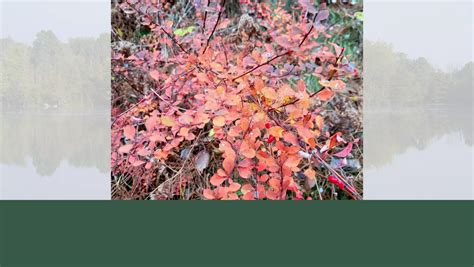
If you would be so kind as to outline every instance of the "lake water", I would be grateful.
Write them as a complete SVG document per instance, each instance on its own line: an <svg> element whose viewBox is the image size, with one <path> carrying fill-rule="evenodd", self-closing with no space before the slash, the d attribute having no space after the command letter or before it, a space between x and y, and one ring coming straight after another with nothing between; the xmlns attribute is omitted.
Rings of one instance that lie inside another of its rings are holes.
<svg viewBox="0 0 474 267"><path fill-rule="evenodd" d="M110 176L109 171L110 153L109 132L107 128L109 124L109 113L93 114L44 114L7 114L1 115L0 140L0 199L110 199Z"/></svg>
<svg viewBox="0 0 474 267"><path fill-rule="evenodd" d="M450 110L446 111L405 112L395 113L371 112L365 114L364 123L364 199L473 199L473 154L472 115L467 112Z"/></svg>
<svg viewBox="0 0 474 267"><path fill-rule="evenodd" d="M419 112L412 111L399 113L369 112L364 113L364 199L472 199L473 186L472 179L473 153L472 116L464 112ZM70 114L54 114L18 115L1 115L0 140L0 199L110 199L110 161L109 114L76 115Z"/></svg>

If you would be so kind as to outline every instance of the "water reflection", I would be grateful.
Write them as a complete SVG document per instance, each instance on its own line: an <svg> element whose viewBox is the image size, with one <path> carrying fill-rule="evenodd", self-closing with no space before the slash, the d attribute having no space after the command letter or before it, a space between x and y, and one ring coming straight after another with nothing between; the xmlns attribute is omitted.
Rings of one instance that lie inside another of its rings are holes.
<svg viewBox="0 0 474 267"><path fill-rule="evenodd" d="M109 198L108 190L109 178L109 130L103 126L109 123L108 113L96 114L64 114L38 112L29 114L1 114L0 147L1 184L0 193L1 198L12 199L84 199L105 199Z"/></svg>
<svg viewBox="0 0 474 267"><path fill-rule="evenodd" d="M406 153L411 149L420 150L426 150L445 136L451 136L450 141L468 147L472 147L473 143L472 120L472 115L467 114L465 110L459 110L449 109L443 110L413 109L415 110L385 111L367 111L364 116L364 136L367 141L364 148L366 169L379 168L392 163L394 159Z"/></svg>

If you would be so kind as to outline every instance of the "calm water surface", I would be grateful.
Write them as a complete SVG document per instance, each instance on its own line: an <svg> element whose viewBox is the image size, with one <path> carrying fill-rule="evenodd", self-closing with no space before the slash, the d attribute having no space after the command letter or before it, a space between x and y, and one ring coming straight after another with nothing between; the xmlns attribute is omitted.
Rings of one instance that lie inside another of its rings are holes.
<svg viewBox="0 0 474 267"><path fill-rule="evenodd" d="M109 133L106 126L109 122L109 114L49 114L11 114L1 115L0 140L0 199L110 199L110 186L109 163L110 154Z"/></svg>
<svg viewBox="0 0 474 267"><path fill-rule="evenodd" d="M364 118L365 125L364 170L364 199L473 199L473 154L472 115L466 112L449 110L442 112L402 112L398 113L368 112Z"/></svg>

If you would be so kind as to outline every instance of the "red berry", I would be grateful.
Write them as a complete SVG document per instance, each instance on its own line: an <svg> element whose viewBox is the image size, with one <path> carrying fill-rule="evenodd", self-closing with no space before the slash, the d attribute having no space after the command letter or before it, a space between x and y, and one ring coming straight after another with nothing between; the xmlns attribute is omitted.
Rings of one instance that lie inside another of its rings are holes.
<svg viewBox="0 0 474 267"><path fill-rule="evenodd" d="M334 176L328 176L328 180L329 182L337 185L339 181L339 179Z"/></svg>
<svg viewBox="0 0 474 267"><path fill-rule="evenodd" d="M270 129L271 128L271 124L267 122L265 125L266 129Z"/></svg>
<svg viewBox="0 0 474 267"><path fill-rule="evenodd" d="M338 181L337 185L340 189L344 189L345 186L343 182L342 181Z"/></svg>
<svg viewBox="0 0 474 267"><path fill-rule="evenodd" d="M275 137L271 135L269 135L268 139L268 143L273 143L275 141Z"/></svg>

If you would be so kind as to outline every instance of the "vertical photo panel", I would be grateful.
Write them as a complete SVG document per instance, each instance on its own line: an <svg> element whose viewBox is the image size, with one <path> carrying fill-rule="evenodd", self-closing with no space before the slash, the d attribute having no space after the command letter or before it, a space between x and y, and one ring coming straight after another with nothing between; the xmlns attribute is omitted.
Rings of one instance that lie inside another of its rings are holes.
<svg viewBox="0 0 474 267"><path fill-rule="evenodd" d="M1 1L0 69L1 73L0 101L1 105L0 132L0 199L52 199L56 200L71 199L110 199L110 118L110 5L101 1Z"/></svg>
<svg viewBox="0 0 474 267"><path fill-rule="evenodd" d="M358 200L363 199L362 56L363 5L358 1L221 1L112 1L112 117L111 137L112 199L165 200Z"/></svg>

